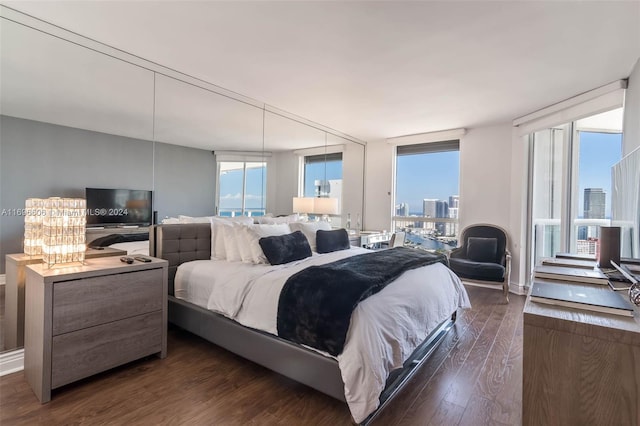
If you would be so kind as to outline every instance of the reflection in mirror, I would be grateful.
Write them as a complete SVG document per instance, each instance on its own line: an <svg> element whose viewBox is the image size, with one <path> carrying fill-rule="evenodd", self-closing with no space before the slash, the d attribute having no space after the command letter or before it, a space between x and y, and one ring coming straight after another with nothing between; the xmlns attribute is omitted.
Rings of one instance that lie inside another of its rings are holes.
<svg viewBox="0 0 640 426"><path fill-rule="evenodd" d="M1 83L0 110L3 115L146 140L152 140L152 125L153 80L151 72L92 50L2 18L0 27L1 52Z"/></svg>
<svg viewBox="0 0 640 426"><path fill-rule="evenodd" d="M150 189L153 147L149 141L153 135L153 72L46 33L4 18L0 18L0 121L0 150L1 166L0 209L16 213L24 207L26 198L57 196L83 197L85 186L112 186L122 170L127 170L127 177ZM0 215L0 274L5 274L5 285L0 286L0 327L0 351L8 351L24 346L24 267L41 259L26 259L20 254L7 260L6 255L22 253L24 221L22 214Z"/></svg>
<svg viewBox="0 0 640 426"><path fill-rule="evenodd" d="M270 172L267 187L267 211L275 215L287 215L293 213L293 198L303 194L299 193L300 177L300 157L294 153L294 149L324 146L324 132L273 112L265 111L265 151L272 154L270 161Z"/></svg>
<svg viewBox="0 0 640 426"><path fill-rule="evenodd" d="M275 214L290 214L292 210L292 201L294 197L302 196L307 197L317 196L321 191L339 199L339 214L332 218L332 226L342 226L346 224L347 214L353 217L353 227L357 216L362 216L364 185L364 145L354 142L273 112L267 111L265 122L265 150L273 154L272 161L275 165L273 180L269 180L267 191L268 195L267 209Z"/></svg>
<svg viewBox="0 0 640 426"><path fill-rule="evenodd" d="M253 105L238 101L197 86L158 74L156 80L155 105L155 137L156 141L210 150L249 151L260 152L262 148L263 109Z"/></svg>
<svg viewBox="0 0 640 426"><path fill-rule="evenodd" d="M183 180L170 179L173 161L168 161L167 153L182 151L166 143L214 151L218 173L209 182L216 182L219 214L232 215L291 214L293 198L305 192L305 158L332 153L342 153L341 175L323 174L321 180L342 180L341 215L334 217L333 226L340 226L347 214L362 216L364 146L328 132L322 127L257 102L198 82L150 63L135 66L125 52L122 57L105 47L96 49L98 42L86 40L87 48L76 43L83 37L73 34L74 42L65 41L64 30L56 27L56 37L1 17L1 117L2 186L0 190L0 208L22 208L26 198L57 195L75 197L82 196L84 187L127 187L136 181L136 187L157 190L159 170L164 172L163 188L184 187ZM4 254L22 252L23 218L2 216L0 220L1 274L5 273ZM16 169L24 165L24 157L40 166L29 173ZM17 302L9 308L5 307L3 322L17 310ZM175 204L173 196L164 200L164 205ZM310 181L320 180L307 170ZM327 170L333 167L327 160ZM9 334L2 330L2 338ZM57 173L63 167L67 172ZM18 180L8 178L20 175Z"/></svg>

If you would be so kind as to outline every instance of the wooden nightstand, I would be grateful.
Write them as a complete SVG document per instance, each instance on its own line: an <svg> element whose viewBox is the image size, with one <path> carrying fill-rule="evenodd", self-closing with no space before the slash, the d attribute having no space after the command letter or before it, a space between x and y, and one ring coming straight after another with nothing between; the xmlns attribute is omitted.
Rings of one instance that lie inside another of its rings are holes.
<svg viewBox="0 0 640 426"><path fill-rule="evenodd" d="M5 311L4 325L5 337L5 349L14 349L24 346L24 289L26 276L24 268L28 265L42 263L42 256L30 256L23 253L9 254L5 255L6 263ZM122 250L106 247L100 250L94 249L87 249L85 256L86 259L115 256L122 256L127 254L126 250Z"/></svg>
<svg viewBox="0 0 640 426"><path fill-rule="evenodd" d="M55 266L51 268L41 264L26 266L25 373L28 382L41 402L48 402L51 398L51 390L119 365L156 353L163 359L166 355L167 303L167 261L153 258L153 262L143 263L136 260L132 265L121 262L118 257L89 259L85 265L77 264Z"/></svg>

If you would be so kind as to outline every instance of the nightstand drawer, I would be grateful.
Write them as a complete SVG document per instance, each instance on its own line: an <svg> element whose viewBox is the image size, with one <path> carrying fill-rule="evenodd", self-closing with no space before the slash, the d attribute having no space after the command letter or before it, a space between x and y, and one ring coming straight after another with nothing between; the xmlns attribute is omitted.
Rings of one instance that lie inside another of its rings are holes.
<svg viewBox="0 0 640 426"><path fill-rule="evenodd" d="M148 355L162 351L162 311L158 311L53 337L52 342L52 359L51 388L56 388L80 379Z"/></svg>
<svg viewBox="0 0 640 426"><path fill-rule="evenodd" d="M158 269L101 276L77 280L59 282L54 285L53 292L53 300L52 335L57 335L158 310L162 310L163 298L163 289L161 284L163 280L163 269Z"/></svg>

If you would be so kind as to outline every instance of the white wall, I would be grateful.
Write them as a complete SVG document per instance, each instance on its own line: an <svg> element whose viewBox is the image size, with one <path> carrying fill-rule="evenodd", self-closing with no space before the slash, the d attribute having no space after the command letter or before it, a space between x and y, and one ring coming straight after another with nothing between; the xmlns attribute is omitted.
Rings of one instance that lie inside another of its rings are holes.
<svg viewBox="0 0 640 426"><path fill-rule="evenodd" d="M526 239L527 160L527 147L525 141L518 136L511 123L506 123L488 127L472 129L460 140L460 213L459 220L460 228L479 223L487 223L499 226L506 230L509 237L512 260L511 286L525 285L525 269L520 267L521 263L520 259L524 259Z"/></svg>
<svg viewBox="0 0 640 426"><path fill-rule="evenodd" d="M367 230L391 230L391 219L393 208L392 202L394 159L394 151L395 147L386 142L386 140L380 140L367 143L366 154L365 179L365 207L363 228ZM356 219L352 217L352 221Z"/></svg>
<svg viewBox="0 0 640 426"><path fill-rule="evenodd" d="M623 123L623 155L627 155L635 149L640 147L640 57L634 67L628 79L628 85L625 97L625 107Z"/></svg>
<svg viewBox="0 0 640 426"><path fill-rule="evenodd" d="M495 224L504 228L509 228L510 216L510 192L512 128L510 123L497 126L469 130L460 142L460 203L459 218L460 230L472 224L483 223Z"/></svg>
<svg viewBox="0 0 640 426"><path fill-rule="evenodd" d="M341 209L342 225L346 224L347 213L351 215L352 228L356 226L357 216L363 214L364 180L364 176L365 146L354 143L346 143L344 146L343 157L342 200Z"/></svg>
<svg viewBox="0 0 640 426"><path fill-rule="evenodd" d="M274 153L269 162L267 171L268 175L267 180L267 199L266 204L267 212L276 215L286 215L292 213L292 198L298 196L299 156L290 151ZM275 173L274 180L270 174Z"/></svg>
<svg viewBox="0 0 640 426"><path fill-rule="evenodd" d="M524 247L526 215L527 151L525 142L517 136L510 122L493 126L471 129L460 140L460 228L476 223L491 223L504 228L508 233L511 241L512 261L512 286L525 282L521 280L520 261ZM372 230L391 229L394 163L394 146L383 140L368 143L367 148L365 206L365 229Z"/></svg>

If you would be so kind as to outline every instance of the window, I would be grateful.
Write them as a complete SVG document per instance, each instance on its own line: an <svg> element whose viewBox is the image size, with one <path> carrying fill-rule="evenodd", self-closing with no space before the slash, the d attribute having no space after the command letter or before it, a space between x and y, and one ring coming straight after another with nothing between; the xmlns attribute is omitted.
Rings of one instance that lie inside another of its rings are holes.
<svg viewBox="0 0 640 426"><path fill-rule="evenodd" d="M611 167L622 158L622 108L611 111L533 133L530 137L532 159L530 167L531 173L531 261L533 266L545 257L551 257L561 251L594 255L599 236L598 227L610 225L611 217Z"/></svg>
<svg viewBox="0 0 640 426"><path fill-rule="evenodd" d="M261 216L265 214L266 173L266 162L239 161L235 162L231 161L222 161L218 163L218 215L223 216Z"/></svg>
<svg viewBox="0 0 640 426"><path fill-rule="evenodd" d="M396 154L395 204L394 229L406 231L407 242L429 249L452 249L457 245L459 206L459 140L410 145L398 146Z"/></svg>
<svg viewBox="0 0 640 426"><path fill-rule="evenodd" d="M304 157L304 162L303 197L331 197L341 200L342 190L342 152L307 156Z"/></svg>

